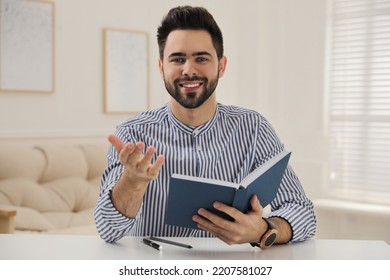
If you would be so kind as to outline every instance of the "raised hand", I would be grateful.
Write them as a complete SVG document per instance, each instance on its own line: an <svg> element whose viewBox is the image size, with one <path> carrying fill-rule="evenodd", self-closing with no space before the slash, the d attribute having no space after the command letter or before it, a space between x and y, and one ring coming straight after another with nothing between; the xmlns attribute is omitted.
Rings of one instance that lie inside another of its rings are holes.
<svg viewBox="0 0 390 280"><path fill-rule="evenodd" d="M155 163L151 162L155 152L155 148L152 146L147 147L145 154L142 153L146 145L142 142L134 143L130 143L124 144L121 139L114 135L110 135L108 139L115 148L119 156L120 161L125 168L125 172L127 179L130 184L138 185L140 183L144 183L156 178L162 166L164 161L164 155L159 155L156 159Z"/></svg>
<svg viewBox="0 0 390 280"><path fill-rule="evenodd" d="M155 148L152 146L148 146L144 154L143 151L146 145L142 142L124 144L121 139L114 135L109 135L108 140L115 148L119 156L119 160L124 167L124 170L120 179L113 189L112 194L112 201L117 210L127 217L132 218L135 216L141 204L143 196L147 188L149 182L157 177L160 170L164 162L164 155L158 155L154 163L152 163L152 159L155 153Z"/></svg>

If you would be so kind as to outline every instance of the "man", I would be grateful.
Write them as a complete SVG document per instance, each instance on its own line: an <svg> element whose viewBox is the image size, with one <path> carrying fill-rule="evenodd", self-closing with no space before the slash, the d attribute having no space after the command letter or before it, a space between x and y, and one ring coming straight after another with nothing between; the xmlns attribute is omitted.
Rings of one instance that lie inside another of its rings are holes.
<svg viewBox="0 0 390 280"><path fill-rule="evenodd" d="M227 62L223 52L223 39L221 31L211 15L203 8L185 6L171 9L159 27L157 36L160 54L159 69L166 88L171 97L170 103L160 108L144 112L130 119L118 127L115 135L110 135L109 140L112 145L108 155L109 163L102 177L101 190L95 213L95 221L101 237L108 242L114 242L126 235L141 236L160 236L201 237L216 236L228 244L249 243L260 246L268 231L276 229L278 234L265 242L285 243L305 240L314 236L316 228L316 222L312 203L305 195L299 181L290 166L286 171L276 198L271 203L272 210L267 220L263 218L263 208L255 195L250 200L251 210L245 213L216 201L213 207L231 216L233 220L226 220L204 209L199 209L192 219L198 224L199 230L172 226L164 223L164 218L169 178L174 173L238 182L259 166L283 150L283 146L268 121L257 112L234 106L226 106L217 102L215 90L219 80L224 74Z"/></svg>

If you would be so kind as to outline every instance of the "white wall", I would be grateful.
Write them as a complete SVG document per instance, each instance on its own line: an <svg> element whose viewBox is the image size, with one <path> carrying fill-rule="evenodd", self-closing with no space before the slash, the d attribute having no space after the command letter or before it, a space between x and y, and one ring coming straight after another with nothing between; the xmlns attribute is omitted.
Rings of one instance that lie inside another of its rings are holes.
<svg viewBox="0 0 390 280"><path fill-rule="evenodd" d="M226 52L229 57L229 69L221 84L221 100L234 104L237 100L237 93L239 82L236 77L239 71L236 66L239 60L236 55L242 55L238 51L237 38L239 31L239 17L235 17L239 1L156 1L148 0L144 1L126 0L55 0L55 7L55 94L41 94L0 92L0 138L19 137L62 136L103 136L113 131L116 125L124 120L128 115L111 115L102 113L102 28L116 28L145 31L149 33L149 78L151 107L160 106L169 100L157 68L158 50L156 40L156 30L162 18L171 7L188 3L207 7L215 16L222 29L226 31ZM254 78L256 75L255 70L250 72ZM252 1L253 5L257 5L256 1Z"/></svg>
<svg viewBox="0 0 390 280"><path fill-rule="evenodd" d="M56 87L54 94L0 93L0 139L43 137L103 137L114 131L116 125L130 116L122 114L112 115L102 113L102 28L121 28L149 32L149 84L152 107L158 107L168 101L168 95L165 90L157 69L158 50L155 37L158 24L167 11L174 6L187 4L204 6L214 15L224 34L226 54L228 58L228 69L218 88L218 100L224 103L241 105L255 109L264 114L273 124L287 148L293 152L292 163L309 197L315 200L326 197L328 148L327 139L324 80L326 32L326 0L244 0L183 1L175 0L159 1L147 0L55 0L56 17L55 36ZM390 242L388 232L389 216L384 216L370 223L371 231L365 230L366 216L360 212L349 211L345 216L339 208L325 209L319 209L319 238L353 238L357 232L367 232L358 238L382 238ZM333 220L335 211L344 218ZM353 224L348 231L345 221ZM328 231L333 227L339 230ZM373 236L372 232L380 233Z"/></svg>
<svg viewBox="0 0 390 280"><path fill-rule="evenodd" d="M265 53L266 63L260 59L259 64L263 74L263 86L266 86L260 101L260 108L272 121L282 139L286 143L286 148L292 150L297 172L305 185L314 187L306 189L311 198L317 198L323 195L322 191L325 180L321 180L326 174L327 147L326 138L326 124L324 120L324 103L325 99L324 80L326 31L325 27L326 15L326 0L291 0L267 1L267 21L268 25L266 36L260 37L268 46Z"/></svg>

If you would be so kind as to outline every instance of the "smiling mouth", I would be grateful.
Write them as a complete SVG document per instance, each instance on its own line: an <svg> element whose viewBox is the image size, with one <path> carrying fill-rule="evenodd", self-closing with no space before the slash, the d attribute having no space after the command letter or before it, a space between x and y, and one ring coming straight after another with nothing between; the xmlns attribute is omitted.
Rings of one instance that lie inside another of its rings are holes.
<svg viewBox="0 0 390 280"><path fill-rule="evenodd" d="M195 82L191 83L180 83L179 85L184 88L191 89L197 88L198 87L202 85L203 83L198 82Z"/></svg>

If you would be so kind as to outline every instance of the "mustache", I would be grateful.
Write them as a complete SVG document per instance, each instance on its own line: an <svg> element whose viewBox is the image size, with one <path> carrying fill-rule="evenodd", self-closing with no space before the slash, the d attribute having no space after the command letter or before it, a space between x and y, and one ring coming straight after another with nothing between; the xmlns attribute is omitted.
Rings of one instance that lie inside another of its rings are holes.
<svg viewBox="0 0 390 280"><path fill-rule="evenodd" d="M185 76L180 78L179 78L174 81L175 84L178 84L183 82L196 81L201 81L205 83L209 80L208 79L204 77L195 76L187 77L189 76Z"/></svg>

